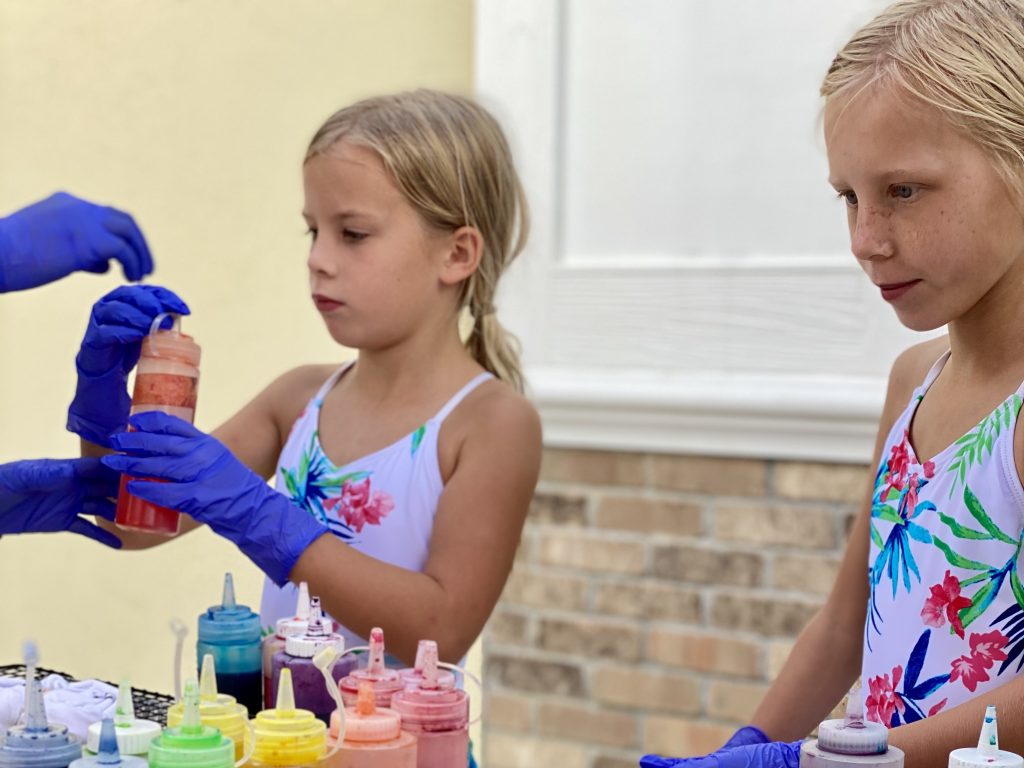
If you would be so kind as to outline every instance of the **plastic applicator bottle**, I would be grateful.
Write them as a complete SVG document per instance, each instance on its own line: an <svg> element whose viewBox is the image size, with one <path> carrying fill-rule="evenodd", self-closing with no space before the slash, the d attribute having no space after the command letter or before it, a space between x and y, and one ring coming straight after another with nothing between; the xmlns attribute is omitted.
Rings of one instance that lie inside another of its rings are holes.
<svg viewBox="0 0 1024 768"><path fill-rule="evenodd" d="M897 748L888 746L888 728L878 723L864 721L861 692L858 688L848 696L846 718L827 720L819 725L817 739L805 741L801 747L799 766L803 768L840 768L853 765L877 768L902 768L905 754Z"/></svg>
<svg viewBox="0 0 1024 768"><path fill-rule="evenodd" d="M308 628L310 609L310 600L307 582L299 582L295 616L280 619L276 622L275 633L266 636L262 642L263 699L264 705L268 705L276 699L274 685L276 678L272 668L273 656L280 651L284 650L287 637L305 633Z"/></svg>
<svg viewBox="0 0 1024 768"><path fill-rule="evenodd" d="M94 756L84 757L71 763L69 768L94 768L98 766L108 766L124 768L147 768L148 764L147 760L141 757L127 755L122 757L120 753L114 720L110 718L104 718L100 724L97 754Z"/></svg>
<svg viewBox="0 0 1024 768"><path fill-rule="evenodd" d="M241 760L245 751L248 733L248 716L246 708L229 695L219 693L217 689L214 657L210 654L205 654L203 661L199 684L199 707L200 721L206 726L219 729L223 735L233 741L235 761ZM184 719L185 709L183 701L170 706L167 715L168 726L173 727L180 725Z"/></svg>
<svg viewBox="0 0 1024 768"><path fill-rule="evenodd" d="M73 761L82 757L81 744L75 736L69 733L66 726L48 723L40 682L35 679L35 670L38 659L38 654L34 643L29 642L24 645L24 656L26 667L25 704L26 724L9 727L0 740L0 768L66 768Z"/></svg>
<svg viewBox="0 0 1024 768"><path fill-rule="evenodd" d="M276 708L261 711L254 720L254 750L249 768L307 768L320 765L327 752L326 726L309 711L296 708L293 691L290 670L284 667L280 673L277 689Z"/></svg>
<svg viewBox="0 0 1024 768"><path fill-rule="evenodd" d="M186 682L183 698L184 714L181 725L168 728L150 744L149 757L149 768L235 768L234 743L224 736L218 729L203 725L200 719L199 689L195 678Z"/></svg>
<svg viewBox="0 0 1024 768"><path fill-rule="evenodd" d="M198 618L197 664L201 662L206 654L212 654L215 658L217 689L231 696L246 707L251 717L262 708L262 668L260 627L259 616L247 606L236 603L232 574L226 573L224 581L222 603L211 607Z"/></svg>
<svg viewBox="0 0 1024 768"><path fill-rule="evenodd" d="M398 670L387 668L385 664L385 651L384 634L382 628L372 628L370 636L367 667L354 670L350 675L341 679L339 685L346 707L354 707L358 698L359 684L364 681L371 682L378 707L389 707L392 695L405 687L402 678Z"/></svg>
<svg viewBox="0 0 1024 768"><path fill-rule="evenodd" d="M145 756L148 752L149 745L162 731L161 725L154 721L136 718L135 716L131 685L126 679L119 684L115 713L113 720L119 753L126 756ZM86 750L88 754L95 755L99 753L102 728L102 722L96 722L89 725Z"/></svg>
<svg viewBox="0 0 1024 768"><path fill-rule="evenodd" d="M978 743L977 748L966 748L954 750L949 757L948 768L1024 768L1024 758L1016 754L999 749L995 706L988 706L984 718Z"/></svg>

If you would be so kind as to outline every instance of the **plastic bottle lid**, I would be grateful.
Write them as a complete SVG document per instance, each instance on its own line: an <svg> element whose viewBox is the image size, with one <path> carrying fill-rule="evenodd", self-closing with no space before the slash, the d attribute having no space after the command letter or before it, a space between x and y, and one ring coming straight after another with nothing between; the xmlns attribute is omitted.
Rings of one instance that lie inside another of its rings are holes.
<svg viewBox="0 0 1024 768"><path fill-rule="evenodd" d="M9 728L0 740L0 768L63 768L82 756L81 745L76 737L69 733L66 726L48 723L40 682L35 679L35 669L38 657L34 643L25 643L24 654L26 666L25 709L26 724Z"/></svg>
<svg viewBox="0 0 1024 768"><path fill-rule="evenodd" d="M368 663L367 667L355 670L341 680L340 685L343 692L351 696L357 692L362 681L372 682L375 693L386 701L390 701L391 694L404 689L404 683L398 671L386 668L384 659L385 655L384 635L382 628L372 628L369 644Z"/></svg>
<svg viewBox="0 0 1024 768"><path fill-rule="evenodd" d="M286 667L281 670L278 683L276 707L259 712L253 722L255 741L252 762L267 766L290 766L312 764L322 759L326 753L326 726L308 710L296 709L290 670Z"/></svg>
<svg viewBox="0 0 1024 768"><path fill-rule="evenodd" d="M395 693L391 700L392 707L400 713L407 730L442 731L456 730L467 727L469 720L469 697L465 691L451 687L440 687L438 656L436 642L424 647L421 679L403 690Z"/></svg>
<svg viewBox="0 0 1024 768"><path fill-rule="evenodd" d="M157 722L135 718L131 687L126 679L119 686L115 715L113 722L120 753L127 755L145 755L153 739L160 735L162 728ZM87 737L87 748L90 752L99 753L103 725L101 721L89 725Z"/></svg>
<svg viewBox="0 0 1024 768"><path fill-rule="evenodd" d="M825 752L848 755L873 755L884 754L888 748L888 728L878 723L865 721L863 714L863 703L860 689L855 689L847 696L846 717L841 719L826 720L819 725L817 743L818 747Z"/></svg>
<svg viewBox="0 0 1024 768"><path fill-rule="evenodd" d="M308 627L310 612L310 600L307 581L299 584L295 616L282 618L276 622L276 634L279 639L284 639L290 636L304 634Z"/></svg>
<svg viewBox="0 0 1024 768"><path fill-rule="evenodd" d="M143 758L132 756L121 756L118 743L118 739L114 722L112 718L105 718L101 723L97 754L89 757L84 757L71 763L69 768L90 768L94 766L119 766L123 768L147 768L148 762Z"/></svg>
<svg viewBox="0 0 1024 768"><path fill-rule="evenodd" d="M999 749L996 710L995 706L988 706L984 718L977 748L967 748L954 750L950 755L948 764L949 768L973 768L983 766L990 768L1024 768L1024 758L1016 754Z"/></svg>
<svg viewBox="0 0 1024 768"><path fill-rule="evenodd" d="M203 614L199 616L198 632L199 642L213 644L237 644L249 642L260 643L260 618L248 606L236 604L232 574L226 573L224 583L222 603L211 607Z"/></svg>
<svg viewBox="0 0 1024 768"><path fill-rule="evenodd" d="M437 645L435 641L423 639L418 642L416 658L413 667L399 670L404 686L414 685L423 679L423 668L426 654L432 652L437 659ZM437 669L437 685L441 688L453 688L457 685L454 673L444 669Z"/></svg>
<svg viewBox="0 0 1024 768"><path fill-rule="evenodd" d="M359 685L356 707L346 707L346 712L344 741L349 742L381 742L393 740L399 737L402 729L402 717L397 711L387 708L377 708L373 684L367 680L362 680ZM338 733L338 722L337 713L333 713L330 733L336 738Z"/></svg>
<svg viewBox="0 0 1024 768"><path fill-rule="evenodd" d="M217 689L214 657L205 653L199 683L199 708L200 720L204 725L219 729L223 735L231 739L237 744L244 741L248 717L247 709L232 696L218 693ZM167 716L169 727L180 725L184 718L184 702L178 702L169 708Z"/></svg>
<svg viewBox="0 0 1024 768"><path fill-rule="evenodd" d="M322 617L322 611L319 598L313 596L310 600L310 615L302 634L287 637L285 644L285 653L293 657L306 658L313 658L319 650L327 646L334 646L340 654L344 649L344 637L328 632Z"/></svg>
<svg viewBox="0 0 1024 768"><path fill-rule="evenodd" d="M140 352L141 356L173 359L185 363L194 367L198 367L201 359L201 348L192 337L180 332L180 326L181 316L173 313L162 313L155 317L148 334L142 341ZM174 318L171 330L160 330L163 320L168 317Z"/></svg>
<svg viewBox="0 0 1024 768"><path fill-rule="evenodd" d="M199 690L195 679L190 679L186 684L183 697L184 715L181 725L165 729L162 734L151 742L148 757L150 768L233 768L235 749L233 742L222 734L219 729L203 725L200 719Z"/></svg>

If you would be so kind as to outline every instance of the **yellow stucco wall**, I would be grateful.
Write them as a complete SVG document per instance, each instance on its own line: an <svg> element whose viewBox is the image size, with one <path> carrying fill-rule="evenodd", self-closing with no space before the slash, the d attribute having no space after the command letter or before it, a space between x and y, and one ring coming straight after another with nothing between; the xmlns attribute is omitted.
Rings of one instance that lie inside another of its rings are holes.
<svg viewBox="0 0 1024 768"><path fill-rule="evenodd" d="M60 189L126 208L137 218L149 239L158 267L150 281L168 285L185 297L195 313L185 325L205 349L197 424L213 429L280 372L301 363L338 361L346 354L329 339L307 296L300 165L307 139L331 111L362 96L420 86L470 92L472 73L472 0L89 0L5 0L0 5L0 212L10 211ZM72 535L7 537L0 541L0 664L19 662L21 642L30 637L39 641L43 665L75 674L115 680L128 675L137 686L171 691L173 641L167 622L179 616L190 626L185 666L194 663L195 615L218 599L223 571L234 571L239 599L258 607L261 574L228 543L205 531L149 552L117 553ZM0 297L0 460L77 454L77 440L64 431L65 412L74 388L73 360L92 302L121 281L119 273L106 276L77 275L49 287Z"/></svg>

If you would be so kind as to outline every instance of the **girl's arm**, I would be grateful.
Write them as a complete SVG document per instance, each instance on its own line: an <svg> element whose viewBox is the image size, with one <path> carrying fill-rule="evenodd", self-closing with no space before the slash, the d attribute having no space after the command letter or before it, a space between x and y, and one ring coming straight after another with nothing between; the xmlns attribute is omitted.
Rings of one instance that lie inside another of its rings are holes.
<svg viewBox="0 0 1024 768"><path fill-rule="evenodd" d="M528 401L505 387L491 387L468 400L445 422L445 428L464 435L436 513L428 558L422 574L387 564L355 551L332 535L319 537L299 558L291 574L291 581L308 581L311 593L319 594L329 613L359 636L368 636L372 627L381 626L386 632L389 651L411 664L419 638L436 639L441 657L454 662L462 658L479 634L500 595L510 569L539 473L541 432L538 415Z"/></svg>
<svg viewBox="0 0 1024 768"><path fill-rule="evenodd" d="M906 752L905 768L928 768L947 764L948 756L953 749L976 746L987 705L996 705L998 717L1000 749L1024 755L1024 676L1018 676L998 688L949 710L908 725L904 725L890 731L889 743Z"/></svg>
<svg viewBox="0 0 1024 768"><path fill-rule="evenodd" d="M759 728L773 741L792 741L806 737L820 723L847 692L860 673L864 627L869 592L867 574L869 554L869 529L871 517L871 489L859 512L851 531L837 580L825 604L801 633L782 670L753 716L751 724ZM875 445L873 463L878 461L889 431L929 368L948 345L944 337L911 347L898 357L892 369ZM875 470L873 465L869 473L870 488L874 486Z"/></svg>

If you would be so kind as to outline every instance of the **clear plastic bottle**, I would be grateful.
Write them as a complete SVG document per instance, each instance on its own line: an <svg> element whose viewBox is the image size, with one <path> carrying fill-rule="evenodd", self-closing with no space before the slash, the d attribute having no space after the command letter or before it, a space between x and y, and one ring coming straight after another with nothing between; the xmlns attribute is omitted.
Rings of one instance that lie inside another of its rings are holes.
<svg viewBox="0 0 1024 768"><path fill-rule="evenodd" d="M314 660L317 653L329 645L340 655L344 650L344 638L340 635L328 632L321 610L319 598L313 596L310 600L310 614L305 633L287 637L285 648L272 657L272 675L276 679L284 667L290 670L296 706L300 709L309 710L326 725L336 705ZM334 680L339 680L353 672L357 660L350 656L342 657L333 663L330 673Z"/></svg>
<svg viewBox="0 0 1024 768"><path fill-rule="evenodd" d="M201 350L191 337L180 332L180 316L175 315L171 330L160 330L160 325L168 315L162 314L155 319L149 335L142 342L141 353L136 372L131 414L149 411L159 411L173 415L192 423L196 408ZM179 512L152 504L131 495L126 488L129 478L123 474L121 479L115 521L121 529L174 536L179 532L180 517Z"/></svg>
<svg viewBox="0 0 1024 768"><path fill-rule="evenodd" d="M443 680L438 673L446 671L439 668L436 642L425 645L421 679L393 695L390 706L401 715L402 731L417 736L417 768L440 768L465 764L468 758L469 738L469 698L466 692L453 686L450 671Z"/></svg>
<svg viewBox="0 0 1024 768"><path fill-rule="evenodd" d="M291 636L304 634L308 628L310 609L310 600L307 583L303 581L299 583L295 615L279 619L276 623L275 632L263 637L262 644L263 698L265 707L275 700L274 683L275 679L272 663L274 655L285 648L286 639Z"/></svg>
<svg viewBox="0 0 1024 768"><path fill-rule="evenodd" d="M346 707L354 707L358 698L359 685L363 681L369 681L372 685L378 707L390 707L392 695L403 689L405 684L398 670L386 668L384 634L382 628L373 628L370 634L367 666L353 671L338 683Z"/></svg>

